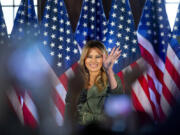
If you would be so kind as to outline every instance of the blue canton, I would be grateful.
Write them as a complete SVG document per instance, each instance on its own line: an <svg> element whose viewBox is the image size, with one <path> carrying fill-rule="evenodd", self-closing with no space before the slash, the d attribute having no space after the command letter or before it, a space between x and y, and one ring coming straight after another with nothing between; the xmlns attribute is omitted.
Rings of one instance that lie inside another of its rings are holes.
<svg viewBox="0 0 180 135"><path fill-rule="evenodd" d="M171 32L169 23L165 8L165 1L163 0L148 0L144 8L144 12L142 17L141 20L141 24L140 22L138 33L139 33L149 41L152 45L156 53L161 59L164 63L165 61L167 49L168 44L171 38Z"/></svg>
<svg viewBox="0 0 180 135"><path fill-rule="evenodd" d="M179 59L180 59L180 5L179 5L175 21L175 25L174 25L172 38L170 44L176 54Z"/></svg>
<svg viewBox="0 0 180 135"><path fill-rule="evenodd" d="M92 40L97 40L102 41L107 31L107 27L106 29L107 23L101 0L84 0L83 3L80 17L75 34L75 38L76 40L79 44L82 49L84 45L87 41Z"/></svg>
<svg viewBox="0 0 180 135"><path fill-rule="evenodd" d="M14 23L13 29L10 37L13 42L15 41L19 43L23 43L24 44L25 39L26 41L27 42L33 40L35 40L39 34L38 23L37 17L35 12L33 0L22 0L19 7Z"/></svg>
<svg viewBox="0 0 180 135"><path fill-rule="evenodd" d="M75 63L79 60L80 55L78 49L78 45L76 41L74 39L72 31L70 22L68 16L65 6L64 1L62 0L47 0L47 2L45 8L44 17L42 21L41 28L41 36L42 40L41 44L40 49L42 53L57 75L59 76L63 73Z"/></svg>
<svg viewBox="0 0 180 135"><path fill-rule="evenodd" d="M5 40L6 42L8 38L7 33L7 29L5 23L2 9L1 4L0 2L0 46L4 44L5 42Z"/></svg>

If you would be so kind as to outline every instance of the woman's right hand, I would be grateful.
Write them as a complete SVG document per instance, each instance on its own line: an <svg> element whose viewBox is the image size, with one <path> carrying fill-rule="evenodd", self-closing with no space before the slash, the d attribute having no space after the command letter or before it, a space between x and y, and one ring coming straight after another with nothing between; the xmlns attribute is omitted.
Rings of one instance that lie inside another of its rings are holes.
<svg viewBox="0 0 180 135"><path fill-rule="evenodd" d="M119 47L117 48L114 47L109 55L107 57L104 53L103 56L103 67L104 67L106 71L108 71L112 70L112 68L116 60L120 57L121 53L121 50L119 50L120 48Z"/></svg>

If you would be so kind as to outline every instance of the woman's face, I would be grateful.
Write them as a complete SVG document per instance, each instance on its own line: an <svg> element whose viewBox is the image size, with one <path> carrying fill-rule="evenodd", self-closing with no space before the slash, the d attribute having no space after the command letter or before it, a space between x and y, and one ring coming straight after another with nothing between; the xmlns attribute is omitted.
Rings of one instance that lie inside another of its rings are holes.
<svg viewBox="0 0 180 135"><path fill-rule="evenodd" d="M103 63L103 59L102 52L97 48L91 48L89 51L89 52L86 58L85 59L85 65L89 72L99 72L101 68Z"/></svg>

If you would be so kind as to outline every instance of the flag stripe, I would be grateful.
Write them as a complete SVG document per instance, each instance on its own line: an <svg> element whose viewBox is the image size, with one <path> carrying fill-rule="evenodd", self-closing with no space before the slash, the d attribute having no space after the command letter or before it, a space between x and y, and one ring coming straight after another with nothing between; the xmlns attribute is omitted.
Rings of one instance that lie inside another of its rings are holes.
<svg viewBox="0 0 180 135"><path fill-rule="evenodd" d="M163 72L161 70L163 69L160 69L156 66L159 64L155 63L155 62L151 54L149 54L149 51L142 47L141 43L140 46L141 52L143 52L142 55L145 60L148 61L148 62L152 67L158 79L162 84L163 82Z"/></svg>
<svg viewBox="0 0 180 135"><path fill-rule="evenodd" d="M25 92L24 99L24 106L26 106L28 110L28 112L31 116L35 125L33 126L35 127L39 121L36 107L33 101L28 92Z"/></svg>
<svg viewBox="0 0 180 135"><path fill-rule="evenodd" d="M171 75L170 76L174 77L172 78L177 88L180 89L180 76L178 72L175 68L173 64L172 64L170 59L167 57L166 60L166 68L167 72Z"/></svg>
<svg viewBox="0 0 180 135"><path fill-rule="evenodd" d="M66 91L68 90L68 83L67 85L68 79L65 73L63 74L59 77L59 79Z"/></svg>
<svg viewBox="0 0 180 135"><path fill-rule="evenodd" d="M178 75L180 75L180 69L179 71L180 67L180 64L179 66L180 61L176 54L175 53L170 45L168 47L167 53L167 57L169 60L169 62L170 60L176 72L178 72Z"/></svg>
<svg viewBox="0 0 180 135"><path fill-rule="evenodd" d="M136 97L135 91L134 93L134 89L131 94L132 95L132 99L133 105L136 110L136 111L145 112L144 108L143 107L140 102L141 100L138 99L138 94ZM137 109L138 107L138 111Z"/></svg>
<svg viewBox="0 0 180 135"><path fill-rule="evenodd" d="M63 124L63 117L59 110L58 109L56 105L54 105L55 110L53 111L55 111L54 114L56 121L58 125L58 126L62 126Z"/></svg>
<svg viewBox="0 0 180 135"><path fill-rule="evenodd" d="M157 114L156 109L154 103L153 103L151 98L150 97L150 92L148 87L148 83L145 77L146 76L142 76L138 78L139 83L144 91L151 105L153 113L154 118L157 118ZM152 94L152 91L151 92Z"/></svg>
<svg viewBox="0 0 180 135"><path fill-rule="evenodd" d="M64 117L64 112L65 104L61 98L61 96L56 92L58 91L54 90L55 94L54 92L55 96L55 99L54 97L55 102L54 100L56 106L60 113L61 113L62 117Z"/></svg>
<svg viewBox="0 0 180 135"><path fill-rule="evenodd" d="M155 63L157 63L152 65L156 65L158 69L162 70L163 72L164 68L164 64L160 59L159 57L155 52L151 43L145 38L141 35L142 34L137 33L138 42L140 46L140 50L142 46L143 47L141 53L143 57L146 57L146 53L148 52L149 56L150 54L151 56L149 60L147 55L147 58L148 62L151 63L151 62ZM144 52L145 50L146 52Z"/></svg>
<svg viewBox="0 0 180 135"><path fill-rule="evenodd" d="M153 119L153 113L150 102L149 102L148 98L143 89L139 83L138 81L137 83L133 84L132 89L133 89L135 94L136 94L136 96L140 102L146 113L147 112Z"/></svg>
<svg viewBox="0 0 180 135"><path fill-rule="evenodd" d="M30 109L31 105L30 107L29 104L24 103L22 110L23 110L23 115L27 117L24 117L24 124L27 126L31 126L32 128L36 128L37 126L37 121L32 113L31 108Z"/></svg>
<svg viewBox="0 0 180 135"><path fill-rule="evenodd" d="M14 89L13 87L11 90L7 92L8 98L10 102L13 107L13 108L15 111L18 117L22 124L24 124L24 119L22 107L23 107L23 104L21 100L19 95L18 94Z"/></svg>
<svg viewBox="0 0 180 135"><path fill-rule="evenodd" d="M155 94L157 103L160 103L160 94L158 92L157 88L156 88L154 83L156 82L154 81L153 80L149 75L150 74L147 74L148 82L149 87L154 93Z"/></svg>
<svg viewBox="0 0 180 135"><path fill-rule="evenodd" d="M162 115L163 119L167 117L169 113L170 108L171 108L168 102L167 101L165 95L164 97L162 92L161 101L161 105L160 103L162 110L164 116L163 117Z"/></svg>
<svg viewBox="0 0 180 135"><path fill-rule="evenodd" d="M168 70L165 70L164 81L165 84L167 88L170 92L172 95L174 99L178 97L179 95L180 97L180 93L179 89L174 81L174 80L167 71Z"/></svg>

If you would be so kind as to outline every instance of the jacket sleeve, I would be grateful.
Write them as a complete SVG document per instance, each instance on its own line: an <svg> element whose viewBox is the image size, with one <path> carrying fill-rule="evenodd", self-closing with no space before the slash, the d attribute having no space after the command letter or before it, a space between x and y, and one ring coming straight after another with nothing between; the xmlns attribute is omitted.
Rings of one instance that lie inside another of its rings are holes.
<svg viewBox="0 0 180 135"><path fill-rule="evenodd" d="M109 86L110 92L112 94L124 94L124 90L123 89L122 83L118 75L115 74L115 78L117 82L117 87L115 89L111 89Z"/></svg>

